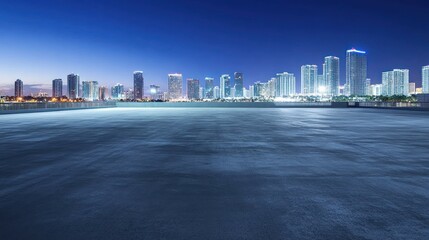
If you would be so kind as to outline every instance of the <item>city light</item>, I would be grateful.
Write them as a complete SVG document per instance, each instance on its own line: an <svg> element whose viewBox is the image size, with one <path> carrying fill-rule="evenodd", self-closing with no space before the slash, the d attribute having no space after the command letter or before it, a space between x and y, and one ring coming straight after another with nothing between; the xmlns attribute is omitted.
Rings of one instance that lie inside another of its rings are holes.
<svg viewBox="0 0 429 240"><path fill-rule="evenodd" d="M327 92L327 88L324 86L319 86L318 89L319 93L325 94Z"/></svg>

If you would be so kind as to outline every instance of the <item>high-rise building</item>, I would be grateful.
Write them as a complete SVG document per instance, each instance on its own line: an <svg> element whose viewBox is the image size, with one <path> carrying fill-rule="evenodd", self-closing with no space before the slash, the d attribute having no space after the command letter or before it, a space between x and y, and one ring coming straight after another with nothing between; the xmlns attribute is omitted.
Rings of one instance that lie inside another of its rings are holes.
<svg viewBox="0 0 429 240"><path fill-rule="evenodd" d="M270 81L271 81L271 83L275 81L272 81L271 80L269 81L265 83L262 83L262 91L260 96L266 98L272 97L270 95Z"/></svg>
<svg viewBox="0 0 429 240"><path fill-rule="evenodd" d="M427 66L423 66L422 71L422 93L429 93L429 65Z"/></svg>
<svg viewBox="0 0 429 240"><path fill-rule="evenodd" d="M253 86L253 90L254 92L253 96L256 97L264 97L265 93L265 83L263 83L259 81L257 82L255 82Z"/></svg>
<svg viewBox="0 0 429 240"><path fill-rule="evenodd" d="M370 93L367 95L374 96L378 96L382 95L383 87L383 85L381 84L373 84L375 85L370 85Z"/></svg>
<svg viewBox="0 0 429 240"><path fill-rule="evenodd" d="M266 91L266 95L269 97L275 97L276 87L276 79L277 78L273 77L267 82Z"/></svg>
<svg viewBox="0 0 429 240"><path fill-rule="evenodd" d="M321 94L326 95L327 93L327 89L325 81L324 76L323 74L319 74L318 76L317 74L317 83L316 92L319 94Z"/></svg>
<svg viewBox="0 0 429 240"><path fill-rule="evenodd" d="M98 92L99 100L103 100L103 101L107 99L108 99L108 88L104 86L100 86L99 89L99 94Z"/></svg>
<svg viewBox="0 0 429 240"><path fill-rule="evenodd" d="M296 80L294 74L286 72L282 72L284 73L278 73L276 74L275 83L275 96L278 97L286 97L297 94L296 93Z"/></svg>
<svg viewBox="0 0 429 240"><path fill-rule="evenodd" d="M382 77L383 91L383 95L387 96L400 95L409 95L409 70L407 69L395 69L392 71L383 72Z"/></svg>
<svg viewBox="0 0 429 240"><path fill-rule="evenodd" d="M52 97L58 98L63 96L62 93L63 95L62 91L62 87L63 83L62 84L62 79L54 79L52 82Z"/></svg>
<svg viewBox="0 0 429 240"><path fill-rule="evenodd" d="M199 84L199 80L195 79L187 79L187 97L190 101L191 100L199 99L199 91L200 87Z"/></svg>
<svg viewBox="0 0 429 240"><path fill-rule="evenodd" d="M18 78L15 82L15 96L16 98L21 97L23 97L24 93L23 95L23 81L19 79Z"/></svg>
<svg viewBox="0 0 429 240"><path fill-rule="evenodd" d="M317 94L318 82L318 69L317 65L303 65L301 68L301 93L305 95L313 95Z"/></svg>
<svg viewBox="0 0 429 240"><path fill-rule="evenodd" d="M234 82L235 92L234 97L240 98L243 97L243 86L244 88L243 81L243 73L237 72L235 72L234 75Z"/></svg>
<svg viewBox="0 0 429 240"><path fill-rule="evenodd" d="M134 88L129 88L129 89L124 91L123 99L128 99L126 100L134 99Z"/></svg>
<svg viewBox="0 0 429 240"><path fill-rule="evenodd" d="M79 98L80 83L80 79L79 75L75 74L72 73L67 76L68 95L68 97L71 99L75 99Z"/></svg>
<svg viewBox="0 0 429 240"><path fill-rule="evenodd" d="M229 74L225 74L220 77L220 98L226 98L230 97L231 91L230 93L231 87L230 80L230 76Z"/></svg>
<svg viewBox="0 0 429 240"><path fill-rule="evenodd" d="M340 78L340 60L338 57L332 56L327 56L324 61L323 68L323 75L324 85L327 94L333 96L338 96L339 94Z"/></svg>
<svg viewBox="0 0 429 240"><path fill-rule="evenodd" d="M254 98L255 96L254 85L250 85L249 88L249 96L250 98Z"/></svg>
<svg viewBox="0 0 429 240"><path fill-rule="evenodd" d="M410 82L409 85L409 94L416 94L416 83L414 82Z"/></svg>
<svg viewBox="0 0 429 240"><path fill-rule="evenodd" d="M121 84L117 83L116 85L111 88L111 95L112 99L124 99L125 97L124 90L124 86Z"/></svg>
<svg viewBox="0 0 429 240"><path fill-rule="evenodd" d="M182 74L176 73L174 74L168 74L168 89L169 99L171 100L178 99L182 98L182 85L183 81Z"/></svg>
<svg viewBox="0 0 429 240"><path fill-rule="evenodd" d="M205 95L205 89L204 88L200 86L199 89L199 99L204 99Z"/></svg>
<svg viewBox="0 0 429 240"><path fill-rule="evenodd" d="M347 50L346 55L346 77L347 91L349 95L354 95L361 96L365 95L365 91L367 75L367 57L365 51L361 51L354 49L350 49L352 50Z"/></svg>
<svg viewBox="0 0 429 240"><path fill-rule="evenodd" d="M219 99L220 97L220 90L219 86L215 86L213 89L213 98L215 99Z"/></svg>
<svg viewBox="0 0 429 240"><path fill-rule="evenodd" d="M347 96L351 95L349 93L349 89L347 83L345 83L345 84L341 86L341 84L339 89L340 93L339 95L343 95Z"/></svg>
<svg viewBox="0 0 429 240"><path fill-rule="evenodd" d="M160 90L160 86L156 85L150 85L150 89L151 99L154 100L158 100L163 98L161 93Z"/></svg>
<svg viewBox="0 0 429 240"><path fill-rule="evenodd" d="M97 100L98 100L98 82L96 81L82 81L82 97L86 100L92 101Z"/></svg>
<svg viewBox="0 0 429 240"><path fill-rule="evenodd" d="M230 96L231 98L235 98L235 87L236 86L230 88Z"/></svg>
<svg viewBox="0 0 429 240"><path fill-rule="evenodd" d="M169 97L168 92L163 92L162 95L162 100L165 101L169 100Z"/></svg>
<svg viewBox="0 0 429 240"><path fill-rule="evenodd" d="M371 79L369 78L367 78L365 82L365 95L370 95L371 91L371 86L370 88L371 84Z"/></svg>
<svg viewBox="0 0 429 240"><path fill-rule="evenodd" d="M205 94L204 98L211 99L215 98L214 97L214 93L213 91L214 85L214 78L206 77L205 80Z"/></svg>
<svg viewBox="0 0 429 240"><path fill-rule="evenodd" d="M132 97L136 100L137 99L142 99L144 95L144 82L143 71L136 71L133 73L134 79L134 92L133 90L134 96Z"/></svg>
<svg viewBox="0 0 429 240"><path fill-rule="evenodd" d="M250 95L250 91L248 89L244 88L243 89L243 97L246 98L250 98L251 96Z"/></svg>

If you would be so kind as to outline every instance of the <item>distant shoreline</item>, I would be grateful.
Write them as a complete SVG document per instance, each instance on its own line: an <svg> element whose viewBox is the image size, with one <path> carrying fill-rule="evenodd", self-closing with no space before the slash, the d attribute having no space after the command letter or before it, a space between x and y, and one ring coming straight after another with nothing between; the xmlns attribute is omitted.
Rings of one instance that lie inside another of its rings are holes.
<svg viewBox="0 0 429 240"><path fill-rule="evenodd" d="M407 103L385 102L367 102L363 103L353 102L87 102L65 103L52 103L48 102L46 103L0 103L0 114L30 113L41 112L58 111L101 108L185 108L364 108L387 109L423 111L429 111L429 103Z"/></svg>

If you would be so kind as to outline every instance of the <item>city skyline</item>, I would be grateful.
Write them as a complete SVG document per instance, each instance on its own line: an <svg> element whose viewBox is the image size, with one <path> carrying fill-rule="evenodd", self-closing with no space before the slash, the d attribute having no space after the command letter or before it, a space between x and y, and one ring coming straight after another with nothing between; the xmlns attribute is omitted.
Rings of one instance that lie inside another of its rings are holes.
<svg viewBox="0 0 429 240"><path fill-rule="evenodd" d="M324 61L320 64L308 65L302 65L300 71L301 75L297 84L301 88L296 88L296 93L306 94L311 93L315 94L319 91L318 87L322 85L327 88L323 90L332 94L332 95L340 95L339 92L335 94L335 87L343 86L347 88L347 71L349 71L347 67L350 54L363 54L365 63L364 72L362 75L368 76L367 71L368 66L367 61L367 55L366 51L358 50L354 48L346 50L345 63L346 67L345 80L341 81L340 75L341 57L333 56L325 56ZM120 83L127 89L142 89L141 93L133 94L133 98L140 98L151 95L151 87L144 87L144 82L143 71L133 71L133 79L130 81L129 79ZM231 74L222 74L218 83L221 85L221 80L223 76L229 76L230 88L235 88L236 80L239 79L239 86L242 86L246 89L257 82L267 82L270 80L261 80L249 83L244 81L242 72L234 72L231 78ZM418 88L424 88L426 76L425 72L428 66L422 66L420 81L413 81ZM7 90L2 89L0 83L0 96L14 95L14 84L10 84L9 89ZM367 77L363 77L364 80L370 80L372 85L375 84L383 84L384 73L391 70L387 69L381 73L380 81L374 81ZM39 91L29 93L28 95L40 92L50 92L47 90L52 88L54 86L43 83L46 87L38 89ZM303 73L304 68L307 74L310 68L313 75L310 80L306 79L307 75ZM74 75L78 78L77 81L86 81L81 79L79 74L72 73L67 75L67 79ZM305 90L305 86L309 84L308 80L311 81L312 87L312 91ZM182 80L182 89L187 89L187 82ZM157 84L165 87L163 80L160 83L150 82L150 84ZM51 80L53 85L55 80L62 80L62 78L56 78ZM81 85L75 86L82 91L82 83L78 83ZM165 88L161 88L168 92L168 80ZM69 92L68 84L63 84L62 87L66 87ZM202 79L211 78L213 77L206 76ZM186 92L182 92L182 96L186 96ZM273 74L274 77L281 72ZM168 76L175 75L170 73L169 72ZM42 84L30 84L30 86ZM70 92L66 94L62 94L69 96ZM332 82L336 83L332 87ZM77 96L82 95L77 92ZM177 74L184 75L181 73L174 73ZM365 90L360 91L365 93ZM69 83L70 79L66 82ZM362 86L365 85L364 81ZM409 73L411 71L407 69ZM291 74L295 74L292 71ZM24 85L24 90L26 86Z"/></svg>
<svg viewBox="0 0 429 240"><path fill-rule="evenodd" d="M18 78L35 88L50 89L49 82L57 78L65 79L64 75L73 72L79 73L84 81L96 81L101 84L111 86L119 82L132 87L128 73L141 69L145 71L145 82L159 85L166 90L165 73L182 72L185 78L195 78L201 81L208 76L217 78L224 73L232 74L237 71L245 73L244 83L245 87L258 81L268 81L273 74L286 71L295 74L298 79L301 64L316 64L321 71L324 56L336 56L340 58L340 83L345 84L346 69L344 50L354 47L368 51L368 77L375 83L382 83L381 73L396 68L410 70L410 81L421 87L421 66L429 64L426 24L425 1L414 1L408 4L393 0L389 4L348 1L355 4L340 4L328 1L322 3L315 1L311 3L313 7L306 12L301 11L307 4L274 2L270 4L223 1L197 3L181 1L146 4L95 3L87 4L85 9L80 9L80 0L60 6L49 1L41 1L37 3L22 3L18 2L0 3L0 14L2 22L0 45L0 83L1 93L13 91L11 83ZM301 34L302 29L315 28L310 39L308 34ZM210 10L219 15L208 19L204 13ZM133 17L137 10L141 11L139 18ZM284 14L282 10L287 5L289 14ZM397 38L399 32L405 37ZM231 9L242 9L237 13ZM324 19L319 22L312 19ZM19 18L15 13L19 11Z"/></svg>
<svg viewBox="0 0 429 240"><path fill-rule="evenodd" d="M80 75L72 73L67 75L67 85L62 85L62 79L52 79L52 94L40 91L37 95L42 96L62 97L66 96L72 99L82 98L87 100L130 99L136 100L145 98L171 100L176 100L184 98L191 99L216 99L213 87L219 87L219 98L281 97L287 97L296 95L311 96L338 96L342 95L349 96L380 96L407 95L421 93L429 93L427 87L429 66L422 66L422 88L416 88L416 83L409 81L409 69L398 69L382 72L382 84L373 83L366 73L367 65L366 52L353 48L346 51L347 78L345 85L339 85L339 68L340 58L333 56L326 56L322 65L322 74L319 74L318 65L301 65L300 92L296 88L297 82L293 73L284 72L275 74L271 79L265 82L257 81L247 87L243 85L243 73L235 72L233 82L229 74L222 74L219 80L219 86L214 86L214 78L205 76L204 84L200 83L200 79L188 78L183 82L183 74L179 73L168 74L168 88L164 93L159 86L152 83L145 93L143 71L133 71L133 87L126 89L125 85L118 83L111 87L111 91L108 95L108 87L103 85L99 86L97 81L80 81ZM14 84L14 97L20 97L34 95L24 93L24 85L22 79L17 79ZM191 84L193 93L190 95L190 80L198 82ZM67 87L67 93L63 95L62 88ZM185 91L182 90L185 83ZM119 91L117 85L121 86ZM415 91L420 89L420 92Z"/></svg>

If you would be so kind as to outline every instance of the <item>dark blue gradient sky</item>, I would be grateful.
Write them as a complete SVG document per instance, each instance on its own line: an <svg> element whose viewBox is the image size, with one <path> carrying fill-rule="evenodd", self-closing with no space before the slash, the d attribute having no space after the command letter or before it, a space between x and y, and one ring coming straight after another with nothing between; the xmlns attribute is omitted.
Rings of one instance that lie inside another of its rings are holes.
<svg viewBox="0 0 429 240"><path fill-rule="evenodd" d="M145 1L84 1L80 0L68 1L10 1L0 0L0 86L7 92L6 85L11 84L17 78L21 78L25 84L40 84L49 89L52 78L66 78L67 74L73 72L81 75L81 80L96 80L102 85L110 86L118 82L132 86L132 71L143 69L147 88L153 82L165 88L168 73L181 72L185 77L202 79L206 76L216 77L217 82L220 74L244 71L245 87L256 81L266 81L277 72L289 71L296 74L298 81L300 77L300 66L304 64L317 64L321 67L324 56L333 55L341 58L341 82L345 83L345 50L354 47L368 51L369 77L380 83L382 71L398 68L410 68L411 80L421 85L421 66L429 64L429 1L422 0L360 1L245 1L167 1L163 0Z"/></svg>

